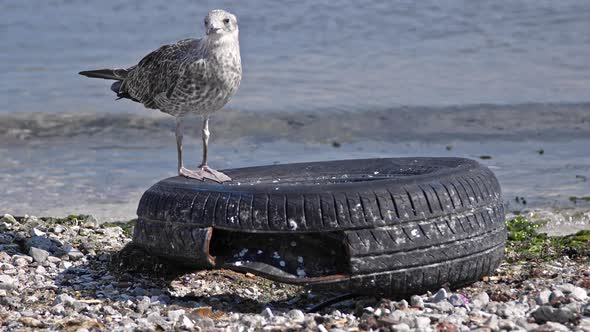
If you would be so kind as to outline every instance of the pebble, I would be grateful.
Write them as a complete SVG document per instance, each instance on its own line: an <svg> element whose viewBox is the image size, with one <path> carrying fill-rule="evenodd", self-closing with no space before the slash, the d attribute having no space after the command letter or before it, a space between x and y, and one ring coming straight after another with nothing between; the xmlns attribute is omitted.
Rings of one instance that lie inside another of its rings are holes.
<svg viewBox="0 0 590 332"><path fill-rule="evenodd" d="M75 261L80 259L84 257L84 253L83 255L78 249L71 249L67 254L70 259Z"/></svg>
<svg viewBox="0 0 590 332"><path fill-rule="evenodd" d="M261 315L266 318L269 319L274 317L274 315L271 309L267 307L262 311Z"/></svg>
<svg viewBox="0 0 590 332"><path fill-rule="evenodd" d="M15 218L12 215L8 214L4 214L4 215L0 220L0 222L3 222L9 224L16 224L17 222Z"/></svg>
<svg viewBox="0 0 590 332"><path fill-rule="evenodd" d="M180 321L180 327L189 331L194 329L194 325L193 321L186 316L182 315Z"/></svg>
<svg viewBox="0 0 590 332"><path fill-rule="evenodd" d="M430 325L431 321L429 318L425 317L416 316L414 319L414 327L417 329L424 329L428 327Z"/></svg>
<svg viewBox="0 0 590 332"><path fill-rule="evenodd" d="M551 290L547 289L543 289L543 290L539 292L539 293L535 298L536 303L539 305L544 305L549 303L550 302Z"/></svg>
<svg viewBox="0 0 590 332"><path fill-rule="evenodd" d="M22 317L20 320L20 322L24 325L28 327L37 328L41 328L45 325L39 320L31 317Z"/></svg>
<svg viewBox="0 0 590 332"><path fill-rule="evenodd" d="M60 330L66 321L75 320L78 324L67 329L80 332L100 330L135 331L178 330L332 331L336 332L360 330L407 331L429 332L440 331L567 331L584 331L590 329L590 307L585 280L590 276L582 273L589 268L564 259L556 263L535 263L535 267L547 272L547 277L511 278L515 271L531 271L518 265L504 264L490 282L481 282L452 292L442 288L433 294L415 294L407 300L394 301L369 297L343 301L321 310L319 314L305 313L303 309L326 300L326 295L307 290L289 296L284 285L273 283L268 286L255 282L259 278L253 275L238 277L224 278L221 272L214 277L196 277L197 271L178 278L170 284L133 272L113 274L110 269L113 253L120 250L130 240L120 227L104 227L94 220L86 222L83 217L76 217L76 222L46 225L42 218L27 217L26 225L16 220L3 223L8 231L0 232L0 279L0 313L6 330ZM276 261L284 260L287 266L300 258L284 256Z"/></svg>
<svg viewBox="0 0 590 332"><path fill-rule="evenodd" d="M442 301L435 304L434 308L435 308L440 312L446 313L450 313L454 312L455 308L451 303L445 300L446 301Z"/></svg>
<svg viewBox="0 0 590 332"><path fill-rule="evenodd" d="M168 311L167 316L170 321L174 323L178 321L179 319L185 315L185 310L181 309L177 310L172 310Z"/></svg>
<svg viewBox="0 0 590 332"><path fill-rule="evenodd" d="M485 321L484 326L486 326L493 330L498 330L499 326L499 319L497 315L492 315Z"/></svg>
<svg viewBox="0 0 590 332"><path fill-rule="evenodd" d="M150 303L151 303L149 298L144 296L137 304L136 307L136 311L140 313L142 313L146 312L150 305Z"/></svg>
<svg viewBox="0 0 590 332"><path fill-rule="evenodd" d="M195 325L201 328L201 330L207 331L212 329L215 325L215 323L211 318L207 317L203 317L196 320L195 321Z"/></svg>
<svg viewBox="0 0 590 332"><path fill-rule="evenodd" d="M555 322L548 322L542 327L544 327L546 331L559 332L567 332L571 330L566 326L562 324Z"/></svg>
<svg viewBox="0 0 590 332"><path fill-rule="evenodd" d="M541 306L532 312L531 316L534 318L537 323L543 323L549 321L557 322L562 323L567 323L576 319L577 315L573 312L566 308L556 308L546 305Z"/></svg>
<svg viewBox="0 0 590 332"><path fill-rule="evenodd" d="M407 317L405 312L400 310L396 310L389 315L389 318L394 322L401 322L403 318Z"/></svg>
<svg viewBox="0 0 590 332"><path fill-rule="evenodd" d="M464 306L465 304L463 297L458 294L452 294L448 299L449 303L456 307Z"/></svg>
<svg viewBox="0 0 590 332"><path fill-rule="evenodd" d="M60 303L52 307L50 311L54 314L59 315L64 315L66 312L64 305Z"/></svg>
<svg viewBox="0 0 590 332"><path fill-rule="evenodd" d="M410 332L411 330L411 329L409 325L404 323L399 323L401 324L398 324L390 326L390 331L395 332Z"/></svg>
<svg viewBox="0 0 590 332"><path fill-rule="evenodd" d="M565 284L560 285L557 287L556 288L560 290L563 294L569 294L573 292L575 287L573 284L569 283L565 283Z"/></svg>
<svg viewBox="0 0 590 332"><path fill-rule="evenodd" d="M32 246L29 250L29 254L33 259L35 262L42 263L46 261L50 254L48 251L41 249L33 247Z"/></svg>
<svg viewBox="0 0 590 332"><path fill-rule="evenodd" d="M70 269L68 268L72 267L72 263L68 261L60 261L59 264L59 268L62 269Z"/></svg>
<svg viewBox="0 0 590 332"><path fill-rule="evenodd" d="M519 328L517 326L513 321L507 319L503 319L498 322L498 327L500 330L507 331L511 331Z"/></svg>
<svg viewBox="0 0 590 332"><path fill-rule="evenodd" d="M7 290L15 289L18 285L18 281L13 278L10 276L4 274L0 274L0 289Z"/></svg>
<svg viewBox="0 0 590 332"><path fill-rule="evenodd" d="M557 289L556 289L552 291L549 298L549 302L551 303L556 301L559 299L563 298L565 295L561 290Z"/></svg>
<svg viewBox="0 0 590 332"><path fill-rule="evenodd" d="M13 259L13 264L17 267L23 267L28 265L29 263L29 261L27 259L20 257L19 258Z"/></svg>
<svg viewBox="0 0 590 332"><path fill-rule="evenodd" d="M305 318L305 314L301 310L297 309L291 309L287 314L288 317L293 321L297 323L303 322Z"/></svg>
<svg viewBox="0 0 590 332"><path fill-rule="evenodd" d="M46 233L36 228L33 228L30 233L33 236L45 236L46 234Z"/></svg>
<svg viewBox="0 0 590 332"><path fill-rule="evenodd" d="M584 288L578 287L574 287L571 293L571 295L575 300L580 301L586 301L588 298L588 293Z"/></svg>
<svg viewBox="0 0 590 332"><path fill-rule="evenodd" d="M408 303L405 299L398 302L397 303L397 309L401 310L405 310L409 308L409 304Z"/></svg>
<svg viewBox="0 0 590 332"><path fill-rule="evenodd" d="M411 306L418 309L423 309L424 307L424 301L421 296L417 295L413 295L412 297L411 295L410 302Z"/></svg>
<svg viewBox="0 0 590 332"><path fill-rule="evenodd" d="M32 236L32 237L26 240L25 245L28 250L32 247L33 247L45 250L54 253L55 251L56 253L59 248L59 246L48 238L44 236Z"/></svg>
<svg viewBox="0 0 590 332"><path fill-rule="evenodd" d="M75 301L75 299L69 295L67 294L60 294L58 295L57 295L53 303L56 304L72 305Z"/></svg>
<svg viewBox="0 0 590 332"><path fill-rule="evenodd" d="M6 234L0 233L0 244L9 244L13 243L14 239L14 237L9 234Z"/></svg>
<svg viewBox="0 0 590 332"><path fill-rule="evenodd" d="M443 288L442 288L433 295L431 302L437 303L443 301L447 299L448 295L447 296L447 291Z"/></svg>
<svg viewBox="0 0 590 332"><path fill-rule="evenodd" d="M479 309L483 308L487 306L490 300L489 295L485 292L480 292L478 293L472 297L472 303L473 307L475 307Z"/></svg>
<svg viewBox="0 0 590 332"><path fill-rule="evenodd" d="M12 258L13 263L15 263L18 261L22 261L27 262L24 264L26 265L33 262L33 258L25 255L13 255ZM20 265L20 266L24 266L25 265Z"/></svg>

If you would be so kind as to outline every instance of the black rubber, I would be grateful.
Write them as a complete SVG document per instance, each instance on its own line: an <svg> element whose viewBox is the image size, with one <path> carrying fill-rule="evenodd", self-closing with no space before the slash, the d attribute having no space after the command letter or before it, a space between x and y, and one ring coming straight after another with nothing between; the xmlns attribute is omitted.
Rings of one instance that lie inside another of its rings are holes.
<svg viewBox="0 0 590 332"><path fill-rule="evenodd" d="M503 206L498 181L489 169L472 160L457 158L389 158L278 165L224 170L234 181L220 184L175 177L160 181L144 193L138 208L138 220L134 233L134 243L155 254L198 268L224 267L256 273L275 280L354 292L402 295L434 289L443 285L458 286L475 281L493 272L503 257L506 235Z"/></svg>

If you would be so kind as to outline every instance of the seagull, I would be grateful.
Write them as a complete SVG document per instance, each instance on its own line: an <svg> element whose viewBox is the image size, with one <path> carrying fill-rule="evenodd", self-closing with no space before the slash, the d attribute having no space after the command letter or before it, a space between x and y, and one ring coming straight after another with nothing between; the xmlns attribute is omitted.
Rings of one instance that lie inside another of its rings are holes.
<svg viewBox="0 0 590 332"><path fill-rule="evenodd" d="M156 109L175 117L176 125L175 133L176 137L179 175L200 180L208 179L221 183L231 180L230 176L209 167L207 163L209 132L209 116L223 107L237 91L242 77L242 73L239 43L239 31L236 16L224 10L217 9L209 12L204 19L205 36L200 39L184 39L172 44L165 45L150 53L137 64L126 69L104 69L85 71L78 73L88 77L115 80L111 87L119 99L125 98L141 103L147 108ZM202 133L203 152L201 165L195 170L184 168L182 154L183 130L183 118L189 114L201 115L203 119Z"/></svg>

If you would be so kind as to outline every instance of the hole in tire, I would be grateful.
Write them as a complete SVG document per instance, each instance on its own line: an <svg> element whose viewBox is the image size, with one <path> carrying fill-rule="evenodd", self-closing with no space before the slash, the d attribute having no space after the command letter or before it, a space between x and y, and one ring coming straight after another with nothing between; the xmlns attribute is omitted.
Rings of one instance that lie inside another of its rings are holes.
<svg viewBox="0 0 590 332"><path fill-rule="evenodd" d="M344 243L344 234L337 232L315 233L297 233L293 234L279 233L252 233L214 229L210 243L209 254L215 257L216 266L224 266L232 269L246 271L261 275L294 282L318 278L339 278L349 274L350 269L348 252Z"/></svg>

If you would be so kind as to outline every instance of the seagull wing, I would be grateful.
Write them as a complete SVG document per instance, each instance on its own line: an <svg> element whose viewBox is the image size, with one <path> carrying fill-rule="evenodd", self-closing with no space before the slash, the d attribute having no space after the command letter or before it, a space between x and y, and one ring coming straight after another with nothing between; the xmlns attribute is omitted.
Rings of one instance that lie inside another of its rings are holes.
<svg viewBox="0 0 590 332"><path fill-rule="evenodd" d="M136 65L127 69L128 75L126 79L122 81L118 93L122 95L129 95L134 99L142 103L149 108L159 108L156 101L157 97L162 94L170 96L180 79L184 64L190 61L194 61L199 49L200 39L185 39L173 44L165 45L152 52L146 56Z"/></svg>

